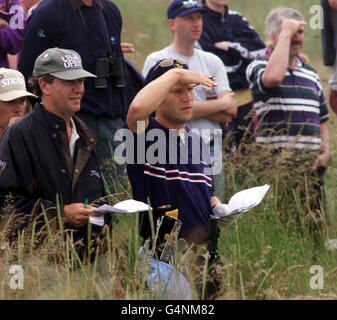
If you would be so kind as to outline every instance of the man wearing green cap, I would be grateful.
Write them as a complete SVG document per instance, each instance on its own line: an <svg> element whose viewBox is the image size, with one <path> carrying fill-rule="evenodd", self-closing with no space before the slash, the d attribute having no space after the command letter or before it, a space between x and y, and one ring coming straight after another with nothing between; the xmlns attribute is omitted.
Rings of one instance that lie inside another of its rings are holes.
<svg viewBox="0 0 337 320"><path fill-rule="evenodd" d="M74 240L86 239L89 217L94 214L92 205L83 206L86 198L90 204L103 196L103 186L99 170L99 166L93 150L97 140L95 135L74 113L80 110L80 104L84 91L84 78L95 76L83 69L80 55L75 51L56 48L52 48L45 51L36 59L31 83L35 94L41 98L41 103L36 104L31 112L8 128L4 133L0 143L0 190L1 196L11 194L10 202L2 201L3 213L17 213L15 233L25 227L35 219L40 223L39 216L45 209L48 219L56 218L56 208L58 200L66 225L66 229L75 229ZM99 233L102 227L93 225L92 231Z"/></svg>

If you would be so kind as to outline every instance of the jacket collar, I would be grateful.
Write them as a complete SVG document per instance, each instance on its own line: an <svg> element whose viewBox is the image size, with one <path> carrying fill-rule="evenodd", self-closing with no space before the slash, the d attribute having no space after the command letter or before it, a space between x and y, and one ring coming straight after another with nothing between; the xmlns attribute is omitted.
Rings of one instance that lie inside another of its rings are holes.
<svg viewBox="0 0 337 320"><path fill-rule="evenodd" d="M38 118L42 121L49 127L51 132L66 131L66 125L64 119L46 110L42 104L39 103L34 106L34 111L36 111L38 116L40 112L43 116ZM95 133L89 129L81 119L74 114L73 119L76 126L76 129L80 137L84 139L85 145L93 147L97 144L97 137Z"/></svg>
<svg viewBox="0 0 337 320"><path fill-rule="evenodd" d="M228 5L225 5L225 10L224 14L211 10L209 7L205 6L205 8L207 12L212 18L216 20L220 20L221 22L225 22L228 16L229 10L229 9Z"/></svg>

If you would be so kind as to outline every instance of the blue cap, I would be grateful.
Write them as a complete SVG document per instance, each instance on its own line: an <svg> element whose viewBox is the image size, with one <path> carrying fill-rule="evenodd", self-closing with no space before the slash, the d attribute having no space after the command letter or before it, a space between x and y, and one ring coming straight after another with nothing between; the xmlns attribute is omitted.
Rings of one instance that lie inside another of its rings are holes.
<svg viewBox="0 0 337 320"><path fill-rule="evenodd" d="M168 19L172 19L178 16L183 16L196 11L205 11L205 8L203 3L199 0L173 0L167 10L167 15Z"/></svg>
<svg viewBox="0 0 337 320"><path fill-rule="evenodd" d="M185 69L189 70L187 63L184 59L178 58L166 58L158 61L152 66L147 75L144 81L144 85L148 84L152 81L158 78L165 73L171 69L178 68Z"/></svg>

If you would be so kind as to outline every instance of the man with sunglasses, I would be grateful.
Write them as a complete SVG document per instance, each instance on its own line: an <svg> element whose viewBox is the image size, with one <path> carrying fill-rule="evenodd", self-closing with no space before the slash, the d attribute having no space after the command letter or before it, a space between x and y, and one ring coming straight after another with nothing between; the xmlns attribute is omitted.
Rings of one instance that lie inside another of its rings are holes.
<svg viewBox="0 0 337 320"><path fill-rule="evenodd" d="M217 195L222 199L224 195L224 176L222 166L222 156L221 151L214 147L217 138L214 133L221 132L222 125L230 121L237 113L237 105L230 88L225 67L221 60L216 55L195 48L196 41L201 37L203 21L202 15L204 10L203 4L199 1L193 0L186 1L180 0L173 0L167 10L168 24L173 33L173 41L171 45L159 51L151 53L146 59L143 69L143 76L147 75L152 65L157 61L164 58L181 58L187 61L190 70L203 74L208 74L216 79L218 86L210 88L199 86L195 87L195 97L194 108L192 118L189 122L189 127L198 131L210 149L210 152L214 162L214 167L219 169L215 176L215 187ZM205 134L207 130L211 134Z"/></svg>
<svg viewBox="0 0 337 320"><path fill-rule="evenodd" d="M208 239L208 220L212 212L212 207L220 203L219 199L213 195L214 188L211 172L211 162L207 147L199 135L191 131L186 125L193 117L194 107L194 86L198 84L211 88L215 88L217 84L207 75L189 71L186 62L181 59L167 58L159 61L150 69L145 80L146 86L140 91L131 104L127 116L127 127L133 132L134 142L131 146L126 142L126 149L131 148L136 159L127 159L127 171L135 200L149 202L154 209L168 204L178 209L178 216L182 223L180 235L191 243L201 243ZM145 238L151 237L151 229L148 221L143 221L140 234ZM145 148L138 149L138 145L144 137L148 137L154 133L157 134L159 141L155 142L151 139L145 139ZM151 157L155 145L158 147L157 156ZM183 150L187 152L187 158L181 157ZM156 117L150 117L154 112ZM196 157L196 150L200 151Z"/></svg>

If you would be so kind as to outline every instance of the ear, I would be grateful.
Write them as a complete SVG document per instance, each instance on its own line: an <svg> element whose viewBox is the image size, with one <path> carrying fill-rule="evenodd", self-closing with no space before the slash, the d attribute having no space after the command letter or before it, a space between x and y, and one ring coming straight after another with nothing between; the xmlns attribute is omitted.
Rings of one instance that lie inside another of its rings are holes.
<svg viewBox="0 0 337 320"><path fill-rule="evenodd" d="M39 78L38 81L38 83L43 94L44 95L49 95L49 85L43 78Z"/></svg>
<svg viewBox="0 0 337 320"><path fill-rule="evenodd" d="M269 37L269 38L273 45L275 45L278 39L278 35L274 34L276 33L271 33Z"/></svg>
<svg viewBox="0 0 337 320"><path fill-rule="evenodd" d="M168 21L168 25L172 32L174 32L175 28L175 19L169 19Z"/></svg>

